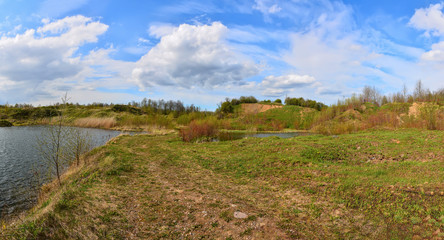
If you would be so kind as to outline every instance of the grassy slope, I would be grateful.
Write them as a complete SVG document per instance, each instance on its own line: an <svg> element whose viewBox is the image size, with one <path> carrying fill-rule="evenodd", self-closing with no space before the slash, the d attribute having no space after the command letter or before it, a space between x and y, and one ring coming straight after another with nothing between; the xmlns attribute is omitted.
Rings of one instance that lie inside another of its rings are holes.
<svg viewBox="0 0 444 240"><path fill-rule="evenodd" d="M444 131L403 130L399 131L380 131L343 135L337 137L316 135L290 139L268 138L194 144L181 142L176 135L158 136L124 136L90 154L92 163L66 179L62 188L51 193L50 198L39 205L34 213L29 215L24 223L10 226L0 234L2 238L114 239L135 238L142 239L213 238L232 239L299 238L306 239L321 238L325 239L338 238L404 239L423 237L443 237L444 227L444 195L443 191L444 167ZM240 211L249 215L246 219L233 218L234 211Z"/></svg>

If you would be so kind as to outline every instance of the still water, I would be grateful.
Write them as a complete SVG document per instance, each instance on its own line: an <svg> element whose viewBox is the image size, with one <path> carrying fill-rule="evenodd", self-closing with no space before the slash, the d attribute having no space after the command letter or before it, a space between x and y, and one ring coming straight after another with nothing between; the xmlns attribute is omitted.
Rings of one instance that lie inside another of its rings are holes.
<svg viewBox="0 0 444 240"><path fill-rule="evenodd" d="M48 180L47 169L48 169L47 162L42 159L36 143L38 139L45 136L44 131L48 131L46 126L28 126L26 127L18 127L0 128L0 217L14 213L27 208L31 205L34 198L32 195L36 193L31 189L38 183ZM91 138L93 147L104 145L110 139L120 134L120 131L115 131L96 129L77 128L82 132L88 134Z"/></svg>

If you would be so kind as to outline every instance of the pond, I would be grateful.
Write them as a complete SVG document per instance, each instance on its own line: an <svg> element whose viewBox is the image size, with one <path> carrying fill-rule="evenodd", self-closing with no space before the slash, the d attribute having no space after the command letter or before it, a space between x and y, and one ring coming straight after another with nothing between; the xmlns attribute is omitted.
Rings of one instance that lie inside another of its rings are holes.
<svg viewBox="0 0 444 240"><path fill-rule="evenodd" d="M31 207L35 198L36 190L31 190L36 187L36 182L40 185L44 182L50 179L45 169L49 168L47 161L43 160L39 151L37 141L43 137L48 130L48 126L28 126L26 127L18 127L0 128L0 219L6 215L10 215L22 210ZM122 132L108 130L66 127L66 128L78 130L78 132L88 135L91 140L92 148L103 145L108 141Z"/></svg>

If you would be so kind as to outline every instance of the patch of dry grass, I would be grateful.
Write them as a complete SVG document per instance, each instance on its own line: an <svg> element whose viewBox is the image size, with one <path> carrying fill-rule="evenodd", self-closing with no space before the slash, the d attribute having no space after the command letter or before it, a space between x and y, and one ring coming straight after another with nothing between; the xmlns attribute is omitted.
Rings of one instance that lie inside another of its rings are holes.
<svg viewBox="0 0 444 240"><path fill-rule="evenodd" d="M95 118L89 117L91 118L83 118L77 119L74 121L74 125L78 127L95 128L99 128L110 129L116 126L116 121L113 117L105 118Z"/></svg>

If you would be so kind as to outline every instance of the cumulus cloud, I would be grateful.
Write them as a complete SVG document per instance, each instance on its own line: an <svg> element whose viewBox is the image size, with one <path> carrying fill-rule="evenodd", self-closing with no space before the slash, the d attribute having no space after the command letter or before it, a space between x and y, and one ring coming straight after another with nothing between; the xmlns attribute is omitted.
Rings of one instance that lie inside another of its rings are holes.
<svg viewBox="0 0 444 240"><path fill-rule="evenodd" d="M427 8L416 9L415 14L410 18L409 24L413 27L420 30L426 30L425 35L429 37L431 33L434 36L440 36L444 35L444 15L442 11L444 6L441 2L437 4L432 4Z"/></svg>
<svg viewBox="0 0 444 240"><path fill-rule="evenodd" d="M132 74L132 79L142 89L156 85L161 86L177 86L185 88L190 88L195 86L211 88L215 86L231 83L241 82L246 78L253 76L259 72L258 66L244 56L234 51L224 39L228 30L224 25L218 22L208 25L193 25L183 24L175 28L169 34L162 31L155 31L155 35L162 36L159 43L155 46L137 62Z"/></svg>
<svg viewBox="0 0 444 240"><path fill-rule="evenodd" d="M421 57L422 60L431 61L439 61L444 62L444 42L438 42L440 43L433 44L430 51L424 53Z"/></svg>
<svg viewBox="0 0 444 240"><path fill-rule="evenodd" d="M311 76L306 75L302 75L290 74L289 75L277 76L270 75L265 78L264 79L261 84L265 87L282 88L291 88L302 87L310 85L315 82L315 78Z"/></svg>
<svg viewBox="0 0 444 240"><path fill-rule="evenodd" d="M15 97L11 94L15 91L37 98L43 94L42 85L48 86L54 86L53 90L62 89L66 90L66 86L61 88L56 86L68 81L77 81L84 77L86 72L90 71L91 66L85 63L82 57L76 55L77 51L83 44L97 42L97 37L107 31L108 26L83 16L73 16L54 21L44 20L42 26L36 29L29 29L22 33L13 36L7 35L0 36L0 85L1 86L0 92L7 92L9 97Z"/></svg>
<svg viewBox="0 0 444 240"><path fill-rule="evenodd" d="M276 76L270 75L263 79L261 83L260 82L260 87L264 89L262 93L264 96L273 97L278 97L290 91L292 91L296 88L300 88L312 85L315 81L315 78L311 76L306 75L288 74L290 75Z"/></svg>
<svg viewBox="0 0 444 240"><path fill-rule="evenodd" d="M13 82L31 82L38 83L43 81L74 76L81 71L83 67L79 58L73 56L74 52L82 45L88 42L97 42L97 36L105 32L108 26L97 22L93 22L92 19L81 16L75 16L66 18L53 22L48 22L44 26L37 29L30 29L21 34L11 37L2 36L0 39L0 79L6 79Z"/></svg>

